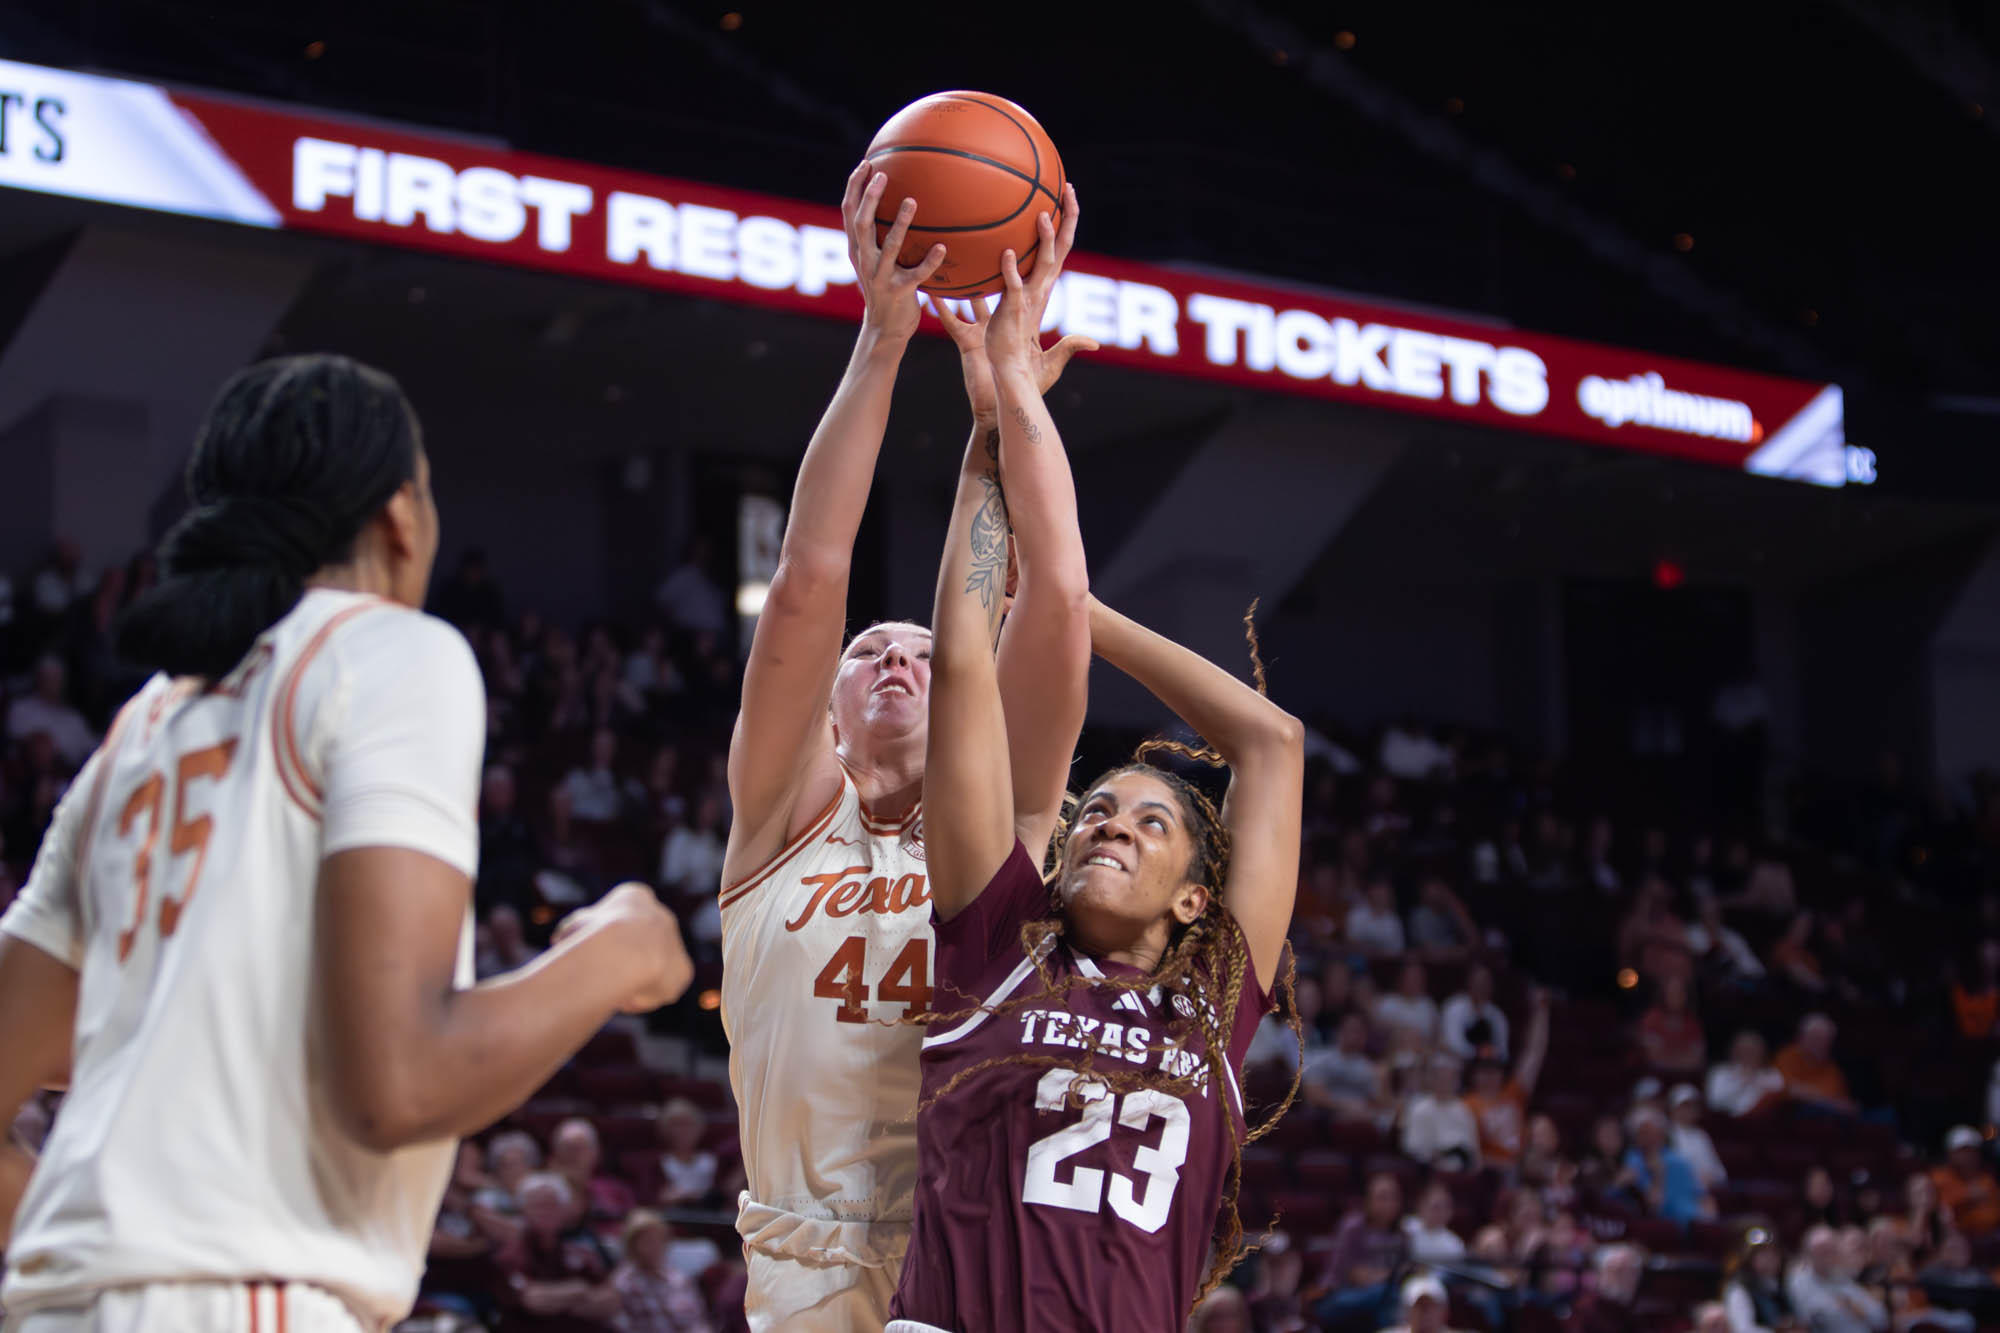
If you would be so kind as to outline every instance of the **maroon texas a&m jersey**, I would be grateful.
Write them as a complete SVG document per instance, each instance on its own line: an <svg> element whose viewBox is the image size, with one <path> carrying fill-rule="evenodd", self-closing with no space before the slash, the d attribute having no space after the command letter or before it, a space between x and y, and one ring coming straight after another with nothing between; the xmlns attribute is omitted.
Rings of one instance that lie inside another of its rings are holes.
<svg viewBox="0 0 2000 1333"><path fill-rule="evenodd" d="M1175 1017L1162 993L1083 985L1003 1013L991 1012L1010 998L1047 989L1021 943L1021 926L1048 912L1049 896L1032 860L1020 844L975 902L936 929L935 1011L981 1005L970 1017L934 1028L923 1041L918 1177L911 1238L891 1315L959 1333L1090 1330L1179 1333L1208 1264L1221 1196L1244 1113L1236 1073L1269 999L1247 972L1238 1004L1225 1085L1214 1087L1198 1034L1182 1051L1163 1050ZM1053 1057L1076 1067L1093 1051L1096 1067L1151 1071L1163 1085L1120 1092L1074 1068L1009 1062L982 1071L933 1102L953 1076L986 1060L1017 1055ZM1133 973L1057 944L1045 961L1057 979ZM1196 1080L1195 1093L1170 1091L1168 1081Z"/></svg>

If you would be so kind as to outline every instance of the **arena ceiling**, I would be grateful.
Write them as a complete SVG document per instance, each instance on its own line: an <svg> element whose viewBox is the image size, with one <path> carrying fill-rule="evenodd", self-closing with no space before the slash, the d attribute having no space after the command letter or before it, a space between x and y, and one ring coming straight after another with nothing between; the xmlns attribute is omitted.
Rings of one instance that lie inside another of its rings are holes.
<svg viewBox="0 0 2000 1333"><path fill-rule="evenodd" d="M626 0L559 6L455 0L266 4L251 0L17 0L0 13L0 55L227 89L495 136L524 148L797 196L831 196L877 122L909 98L943 85L984 86L1027 102L1050 128L1087 196L1089 249L1131 257L1227 267L1498 316L1531 328L1846 384L1851 437L1890 459L1879 492L1999 500L2000 335L1971 308L1974 293L2000 291L2000 260L1974 199L2000 159L2000 25L1990 4L1791 0L1768 4L1410 6L1387 0L1185 0L1161 6L1071 5L1059 22L934 9L909 19L845 6ZM610 295L582 303L614 312L630 305Z"/></svg>

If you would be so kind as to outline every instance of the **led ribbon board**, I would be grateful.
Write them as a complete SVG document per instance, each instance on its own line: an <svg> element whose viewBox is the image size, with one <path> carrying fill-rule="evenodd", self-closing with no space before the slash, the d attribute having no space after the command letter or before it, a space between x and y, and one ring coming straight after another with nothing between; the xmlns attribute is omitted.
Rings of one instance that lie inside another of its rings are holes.
<svg viewBox="0 0 2000 1333"><path fill-rule="evenodd" d="M265 227L304 231L849 320L862 310L835 207L516 152L502 145L157 86L0 61L0 186ZM1831 486L1874 480L1874 455L1845 443L1842 389L1375 304L1241 276L1217 276L1081 253L1072 257L1045 319L1047 330L1091 335L1103 345L1093 361L1566 438Z"/></svg>

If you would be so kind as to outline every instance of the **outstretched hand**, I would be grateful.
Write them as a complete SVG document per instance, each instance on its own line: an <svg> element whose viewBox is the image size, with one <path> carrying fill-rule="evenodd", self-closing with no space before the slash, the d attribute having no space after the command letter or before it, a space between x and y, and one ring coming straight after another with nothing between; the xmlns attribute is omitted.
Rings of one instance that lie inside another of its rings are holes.
<svg viewBox="0 0 2000 1333"><path fill-rule="evenodd" d="M947 255L943 243L933 245L919 264L905 268L898 259L918 207L913 199L902 199L888 233L878 243L875 230L888 179L865 160L850 174L842 204L850 260L866 307L864 323L888 336L906 339L918 328L922 310L915 297L919 288L933 276Z"/></svg>
<svg viewBox="0 0 2000 1333"><path fill-rule="evenodd" d="M932 297L932 307L960 352L962 373L976 425L991 425L998 420L998 401L993 379L993 357L996 351L1032 370L1038 392L1045 394L1057 381L1076 352L1097 350L1097 340L1072 333L1046 349L1040 346L1040 328L1057 278L1073 246L1079 211L1074 186L1065 186L1059 227L1045 213L1037 218L1040 260L1029 279L1022 281L1012 250L1003 254L1002 269L1007 286L998 308L989 311L983 296L971 299L972 320L960 317L944 302ZM995 340L995 329L1003 317L1009 326Z"/></svg>

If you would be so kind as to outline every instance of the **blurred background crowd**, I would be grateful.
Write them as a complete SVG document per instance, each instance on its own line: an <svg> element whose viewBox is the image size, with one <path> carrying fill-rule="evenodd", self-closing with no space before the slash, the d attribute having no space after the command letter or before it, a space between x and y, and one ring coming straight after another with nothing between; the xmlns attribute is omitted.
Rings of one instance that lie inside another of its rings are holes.
<svg viewBox="0 0 2000 1333"><path fill-rule="evenodd" d="M1758 810L1756 793L1711 783L1693 806L1640 767L1585 783L1499 739L1408 719L1359 734L1315 718L1294 947L1302 1047L1280 1015L1267 1019L1250 1054L1252 1100L1272 1105L1297 1076L1299 1104L1243 1161L1242 1208L1262 1247L1194 1316L1201 1330L1524 1328L1597 1333L1658 1328L1971 1329L2000 1322L2000 1188L1990 1170L2000 1036L2000 787L1981 777L1963 791L1916 791L1887 753L1872 783L1788 791L1784 810ZM517 1115L465 1146L436 1231L416 1328L723 1330L740 1326L741 1264L731 1225L740 1172L718 1014L720 865L730 812L722 765L738 680L726 602L698 547L662 583L647 623L578 625L511 604L476 550L437 580L433 609L463 629L483 665L491 709L477 890L479 970L491 974L532 958L562 914L628 877L648 881L680 914L701 971L688 1000L647 1020L608 1028ZM111 616L153 574L149 557L89 575L61 548L11 579L0 635L6 741L0 757L1 900L25 875L50 810L134 680L106 643ZM1129 749L1137 737L1092 730L1084 766ZM44 1130L54 1099L22 1113L30 1138Z"/></svg>

